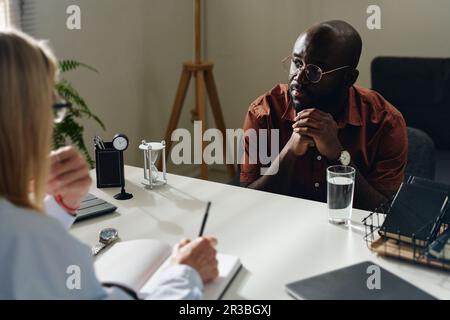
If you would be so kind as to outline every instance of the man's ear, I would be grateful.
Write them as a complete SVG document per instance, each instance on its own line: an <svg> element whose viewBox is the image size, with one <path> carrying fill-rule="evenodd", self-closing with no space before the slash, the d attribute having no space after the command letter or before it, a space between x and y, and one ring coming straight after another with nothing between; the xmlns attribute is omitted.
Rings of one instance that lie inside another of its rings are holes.
<svg viewBox="0 0 450 320"><path fill-rule="evenodd" d="M349 87L355 84L359 76L359 70L355 69L353 70L352 70L346 74L346 81Z"/></svg>

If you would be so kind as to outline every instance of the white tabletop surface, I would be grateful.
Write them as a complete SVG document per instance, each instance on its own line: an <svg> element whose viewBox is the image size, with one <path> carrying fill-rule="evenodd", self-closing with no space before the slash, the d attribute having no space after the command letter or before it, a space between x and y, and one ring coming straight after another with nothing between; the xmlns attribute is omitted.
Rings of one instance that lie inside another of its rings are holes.
<svg viewBox="0 0 450 320"><path fill-rule="evenodd" d="M285 291L285 284L356 263L369 260L378 264L435 296L442 299L450 299L450 274L442 271L385 258L379 257L368 249L364 240L364 228L360 221L369 213L354 209L351 227L329 225L327 218L328 213L326 204L257 191L191 178L168 174L168 185L151 190L145 189L141 182L143 178L143 169L126 166L126 191L134 195L133 199L126 201L118 201L113 198L121 189L97 189L94 182L91 193L116 205L119 209L115 213L76 224L71 231L76 238L89 245L97 244L99 231L106 227L118 228L121 239L126 240L148 238L163 240L173 245L182 238L195 238L198 234L204 214L207 201L213 201L205 233L217 237L219 241L218 251L240 257L243 267L225 294L224 299L291 299ZM95 180L95 170L91 173Z"/></svg>

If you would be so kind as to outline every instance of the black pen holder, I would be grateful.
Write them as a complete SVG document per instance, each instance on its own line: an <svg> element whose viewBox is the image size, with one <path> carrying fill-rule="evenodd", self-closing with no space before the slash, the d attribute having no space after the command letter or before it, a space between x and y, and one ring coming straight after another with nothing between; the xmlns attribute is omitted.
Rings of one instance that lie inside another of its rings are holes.
<svg viewBox="0 0 450 320"><path fill-rule="evenodd" d="M112 142L104 142L105 149L102 149L95 145L96 172L97 184L97 188L112 188L121 187L125 185L124 176L124 165L123 152L116 150L113 146Z"/></svg>

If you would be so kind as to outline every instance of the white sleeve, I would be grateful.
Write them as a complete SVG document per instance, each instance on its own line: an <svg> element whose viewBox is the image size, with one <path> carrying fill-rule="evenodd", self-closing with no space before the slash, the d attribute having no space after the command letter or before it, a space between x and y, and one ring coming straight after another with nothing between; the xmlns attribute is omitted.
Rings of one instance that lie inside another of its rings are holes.
<svg viewBox="0 0 450 320"><path fill-rule="evenodd" d="M152 300L177 300L181 299L192 300L198 300L203 298L203 283L198 273L191 267L184 265L176 265L168 268L162 272L157 280L157 284L152 292L145 298ZM69 214L60 206L52 196L47 196L45 199L46 215L59 221L64 228L68 230L74 222L76 217ZM107 289L102 293L97 286L97 295L93 298L108 299L129 299L132 298L118 288ZM96 282L95 276L90 281ZM92 274L91 270L84 273Z"/></svg>
<svg viewBox="0 0 450 320"><path fill-rule="evenodd" d="M70 228L76 219L76 216L73 216L66 212L56 201L53 196L47 195L45 198L44 202L47 216L51 217L59 221L67 231Z"/></svg>
<svg viewBox="0 0 450 320"><path fill-rule="evenodd" d="M185 265L175 265L168 268L160 274L157 280L157 284L154 289L146 298L152 300L200 300L203 296L203 283L197 271L190 267Z"/></svg>

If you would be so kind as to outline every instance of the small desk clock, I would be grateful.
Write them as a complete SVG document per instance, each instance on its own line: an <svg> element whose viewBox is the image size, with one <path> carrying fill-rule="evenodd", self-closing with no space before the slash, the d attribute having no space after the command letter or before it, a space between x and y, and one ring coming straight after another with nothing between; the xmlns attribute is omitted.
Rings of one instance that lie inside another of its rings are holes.
<svg viewBox="0 0 450 320"><path fill-rule="evenodd" d="M114 148L119 151L124 151L128 148L129 144L129 141L127 137L123 134L117 134L113 139L112 143Z"/></svg>

